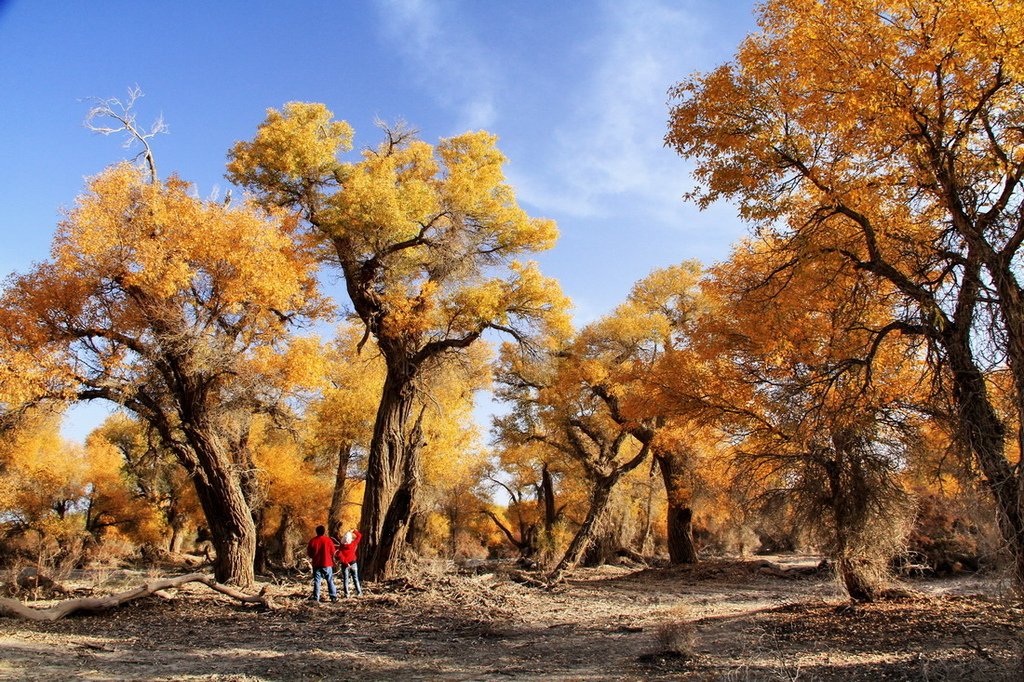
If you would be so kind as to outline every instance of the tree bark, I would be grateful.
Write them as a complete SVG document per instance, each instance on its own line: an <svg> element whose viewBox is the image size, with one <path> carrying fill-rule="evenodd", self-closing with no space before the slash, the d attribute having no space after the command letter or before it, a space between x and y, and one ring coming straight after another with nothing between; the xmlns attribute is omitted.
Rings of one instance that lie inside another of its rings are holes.
<svg viewBox="0 0 1024 682"><path fill-rule="evenodd" d="M692 534L692 524L693 510L687 504L689 497L688 488L682 482L678 456L672 453L659 453L655 457L662 475L667 495L667 541L671 564L696 564L698 560Z"/></svg>
<svg viewBox="0 0 1024 682"><path fill-rule="evenodd" d="M228 458L213 438L194 428L190 428L185 430L195 445L199 468L191 472L198 498L208 524L216 556L214 560L214 573L217 582L249 588L255 581L256 528L251 511L243 493L241 483Z"/></svg>
<svg viewBox="0 0 1024 682"><path fill-rule="evenodd" d="M286 507L282 510L280 523L276 533L276 541L280 554L280 564L286 567L293 566L295 558L295 545L292 532L294 524L291 510Z"/></svg>
<svg viewBox="0 0 1024 682"><path fill-rule="evenodd" d="M548 464L545 462L542 468L542 491L544 510L544 531L546 535L546 539L550 539L553 533L554 525L557 519L557 513L555 499L553 479L549 470Z"/></svg>
<svg viewBox="0 0 1024 682"><path fill-rule="evenodd" d="M1013 270L1014 256L1019 252L1015 249L1013 254L1002 254L998 258L992 250L988 259L988 268L998 293L999 308L1006 332L1006 359L1014 380L1017 415L1017 427L1016 440L1018 452L1024 452L1024 294ZM1000 511L1000 526L1010 552L1015 586L1019 593L1024 593L1024 471L1019 464L1014 470L1009 466L1003 445L1003 451L978 453L979 463L996 498ZM1019 221L1024 219L1024 212L1018 209ZM963 421L968 422L966 414Z"/></svg>
<svg viewBox="0 0 1024 682"><path fill-rule="evenodd" d="M347 480L347 474L352 452L352 444L344 444L338 448L338 461L333 491L328 516L328 535L333 538L340 538L342 534L342 526L345 492Z"/></svg>
<svg viewBox="0 0 1024 682"><path fill-rule="evenodd" d="M264 510L253 510L253 520L256 530L256 546L254 556L254 572L257 574L265 574L269 571L272 560L271 554L276 548L272 547L268 538L269 534Z"/></svg>
<svg viewBox="0 0 1024 682"><path fill-rule="evenodd" d="M165 514L166 519L171 531L170 537L168 541L168 550L172 553L180 553L185 537L186 518L184 514L179 511L176 505L176 501L172 500Z"/></svg>
<svg viewBox="0 0 1024 682"><path fill-rule="evenodd" d="M846 589L851 600L857 602L872 602L878 594L878 584L871 576L866 573L863 567L859 566L855 560L847 557L840 557L836 563L836 569L840 579Z"/></svg>
<svg viewBox="0 0 1024 682"><path fill-rule="evenodd" d="M254 565L256 545L256 530L250 512L242 499L240 490L196 481L196 488L200 503L209 522L211 538L216 554L214 561L214 574L218 582L236 585L243 588L249 588L255 581Z"/></svg>
<svg viewBox="0 0 1024 682"><path fill-rule="evenodd" d="M168 549L170 553L175 554L180 553L183 543L185 535L182 528L177 526L172 526L171 533L168 543Z"/></svg>
<svg viewBox="0 0 1024 682"><path fill-rule="evenodd" d="M611 496L611 492L618 477L600 477L594 483L591 500L585 520L571 542L560 562L548 577L551 582L556 582L561 579L565 572L576 567L582 559L592 543L597 532L598 522L608 505Z"/></svg>
<svg viewBox="0 0 1024 682"><path fill-rule="evenodd" d="M408 528L412 518L415 497L419 487L418 472L418 459L421 439L418 425L409 428L413 406L415 369L407 362L393 362L389 361L381 400L376 419L367 462L367 471L360 524L362 535L360 566L363 577L368 580L384 580L393 576L405 545Z"/></svg>
<svg viewBox="0 0 1024 682"><path fill-rule="evenodd" d="M427 534L427 515L420 512L414 509L407 527L406 542L406 548L416 553L422 554L426 543L428 539Z"/></svg>
<svg viewBox="0 0 1024 682"><path fill-rule="evenodd" d="M1024 591L1024 512L1021 487L1024 477L1015 475L1007 459L1005 425L998 415L989 397L983 374L965 349L954 343L947 343L946 347L953 372L953 395L957 410L957 420L962 439L971 449L985 478L985 483L996 501L1000 529L1010 554L1012 574L1017 591Z"/></svg>

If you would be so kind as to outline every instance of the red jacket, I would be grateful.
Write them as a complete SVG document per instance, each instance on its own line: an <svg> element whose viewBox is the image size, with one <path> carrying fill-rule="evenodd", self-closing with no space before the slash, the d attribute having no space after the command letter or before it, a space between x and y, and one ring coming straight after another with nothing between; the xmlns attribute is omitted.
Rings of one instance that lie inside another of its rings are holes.
<svg viewBox="0 0 1024 682"><path fill-rule="evenodd" d="M307 555L311 558L313 567L318 568L332 567L333 563L332 559L336 550L334 543L327 535L321 535L313 538L309 543L307 547Z"/></svg>
<svg viewBox="0 0 1024 682"><path fill-rule="evenodd" d="M339 543L337 553L337 557L340 563L345 566L356 563L357 559L357 549L362 536L358 530L353 531L354 538L352 542L347 544L343 542Z"/></svg>

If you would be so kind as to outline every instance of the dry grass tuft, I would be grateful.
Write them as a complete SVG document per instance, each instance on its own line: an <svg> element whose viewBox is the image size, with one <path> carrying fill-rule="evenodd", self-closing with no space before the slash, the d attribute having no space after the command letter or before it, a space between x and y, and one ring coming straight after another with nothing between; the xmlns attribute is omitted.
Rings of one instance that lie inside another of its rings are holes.
<svg viewBox="0 0 1024 682"><path fill-rule="evenodd" d="M663 656L670 656L690 660L697 657L696 648L696 629L691 621L686 618L685 609L677 608L673 610L671 619L658 625L656 635L658 649L657 654Z"/></svg>

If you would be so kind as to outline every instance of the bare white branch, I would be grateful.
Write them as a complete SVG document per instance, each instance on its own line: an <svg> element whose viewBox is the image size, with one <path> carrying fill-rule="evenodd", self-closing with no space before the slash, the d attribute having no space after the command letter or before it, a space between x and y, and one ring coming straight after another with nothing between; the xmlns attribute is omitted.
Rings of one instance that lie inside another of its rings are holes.
<svg viewBox="0 0 1024 682"><path fill-rule="evenodd" d="M125 133L125 140L122 146L129 150L137 141L144 148L134 158L144 158L150 173L151 182L156 183L158 179L154 157L149 140L159 134L169 132L169 128L165 122L162 113L147 131L139 127L136 120L135 103L144 95L140 87L136 85L128 89L128 97L123 101L118 98L88 98L93 104L86 115L84 126L93 132L105 135ZM111 120L117 125L109 125Z"/></svg>

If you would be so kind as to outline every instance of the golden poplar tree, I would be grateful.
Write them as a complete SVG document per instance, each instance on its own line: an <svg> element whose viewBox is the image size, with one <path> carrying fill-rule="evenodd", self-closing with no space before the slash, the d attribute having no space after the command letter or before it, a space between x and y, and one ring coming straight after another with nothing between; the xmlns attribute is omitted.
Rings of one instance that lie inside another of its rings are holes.
<svg viewBox="0 0 1024 682"><path fill-rule="evenodd" d="M251 141L237 143L229 155L228 178L254 191L266 205L292 209L343 276L350 305L384 357L385 377L369 453L361 522L364 540L361 563L368 579L385 578L392 572L402 551L420 485L422 422L415 412L421 374L432 365L471 346L490 328L523 338L531 327L563 323L564 300L555 282L542 276L536 266L515 259L552 246L557 235L553 221L529 217L519 206L501 171L504 160L493 135L483 132L466 133L432 145L403 130L387 130L382 144L363 152L361 160L345 163L338 155L351 149L352 129L320 104L288 103L281 111L271 110Z"/></svg>
<svg viewBox="0 0 1024 682"><path fill-rule="evenodd" d="M878 347L873 330L887 323L893 313L882 290L857 286L856 277L845 271L841 256L791 266L784 281L770 278L789 257L785 249L776 250L774 239L748 241L738 247L730 260L717 266L704 288L709 296L718 296L716 319L704 325L700 349L714 363L717 380L706 413L714 415L717 425L729 433L737 484L767 503L779 502L795 511L798 522L834 565L852 600L871 601L883 586L890 560L903 548L913 504L900 482L900 472L915 452L927 410L922 400L925 365L912 336L894 337Z"/></svg>
<svg viewBox="0 0 1024 682"><path fill-rule="evenodd" d="M121 473L134 496L161 517L161 522L150 532L135 532L132 537L140 542L162 547L172 553L181 552L186 536L202 524L202 513L186 472L178 463L172 452L161 441L157 433L140 420L123 413L115 413L89 434L87 444L90 450L99 450L106 446L114 449L119 456ZM159 541L151 535L155 533L160 536Z"/></svg>
<svg viewBox="0 0 1024 682"><path fill-rule="evenodd" d="M661 400L666 379L672 383L702 381L694 366L700 364L693 351L701 318L708 314L700 286L701 268L697 261L685 262L656 270L635 284L626 301L610 314L581 330L574 352L589 363L591 388L606 404L612 419L630 429L631 434L642 442L649 443L663 480L667 497L667 536L670 558L673 563L694 563L697 559L691 528L693 518L702 438L696 436L695 420L704 403L693 398L686 400L677 395ZM661 376L665 366L671 366L672 377Z"/></svg>
<svg viewBox="0 0 1024 682"><path fill-rule="evenodd" d="M326 526L330 537L339 538L344 532L342 525L346 515L345 507L350 486L348 478L350 467L365 460L373 433L374 421L384 380L384 365L374 343L367 341L361 351L360 344L362 333L355 325L345 324L339 326L335 339L323 349L322 358L324 363L323 386L318 397L308 407L305 413L305 446L321 467L330 471L334 481Z"/></svg>
<svg viewBox="0 0 1024 682"><path fill-rule="evenodd" d="M30 356L50 374L29 399L87 400L105 399L124 406L152 428L185 468L194 485L217 549L216 579L245 586L252 584L256 534L242 474L252 469L246 443L248 418L275 396L272 356L287 337L289 323L303 316L320 314L325 306L316 289L312 256L296 235L297 221L245 205L237 209L194 197L188 184L176 178L161 182L124 163L107 170L89 181L88 189L61 224L54 240L51 259L12 279L0 302L0 321L5 347Z"/></svg>
<svg viewBox="0 0 1024 682"><path fill-rule="evenodd" d="M599 524L609 505L614 487L624 476L638 467L650 454L653 438L645 434L650 425L626 419L619 413L616 400L608 398L605 366L596 358L585 353L587 338L582 333L560 348L544 354L526 355L507 343L502 349L501 368L498 379L502 385L499 396L514 403L513 413L497 421L502 438L509 444L539 443L580 465L589 488L587 511L579 527L560 560L550 575L550 579L557 580L581 561L595 539Z"/></svg>
<svg viewBox="0 0 1024 682"><path fill-rule="evenodd" d="M680 83L675 89L667 143L695 161L702 188L694 193L703 206L723 197L737 201L743 216L757 223L764 233L774 232L789 253L776 277L784 277L789 264L837 256L866 286L883 285L892 301L890 319L873 328L876 349L898 335L917 335L929 343L938 378L948 381L960 441L971 451L1000 510L1000 521L1018 586L1024 586L1024 479L1015 458L1024 430L1010 431L1024 408L1024 293L1018 272L1024 235L1024 150L1019 133L1024 122L1024 5L1013 0L770 0L760 9L760 30L742 42L733 62ZM985 375L996 367L991 358L1003 358L1013 378L1013 416L1007 420L997 409Z"/></svg>

